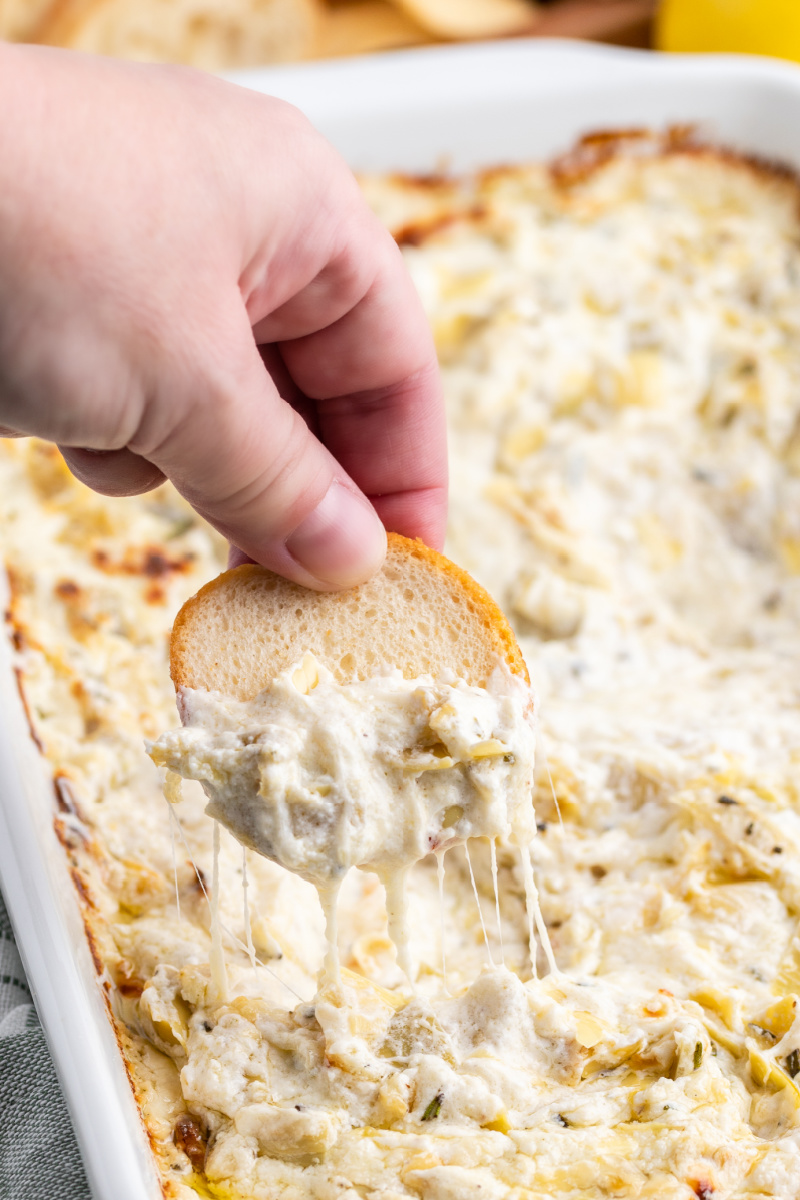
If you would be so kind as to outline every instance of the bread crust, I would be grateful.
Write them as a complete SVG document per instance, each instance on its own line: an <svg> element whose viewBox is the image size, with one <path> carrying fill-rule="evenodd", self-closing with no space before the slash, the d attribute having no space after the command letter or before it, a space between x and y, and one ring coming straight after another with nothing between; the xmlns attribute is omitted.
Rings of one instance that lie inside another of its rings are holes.
<svg viewBox="0 0 800 1200"><path fill-rule="evenodd" d="M317 0L239 0L236 6L227 0L198 3L194 0L184 0L175 9L169 28L163 27L163 0L137 0L127 9L116 0L51 0L30 36L34 42L144 61L180 62L210 70L251 66L309 58L316 52L322 8ZM200 19L208 28L207 36L200 46L192 38L193 19ZM129 20L131 7L136 20Z"/></svg>
<svg viewBox="0 0 800 1200"><path fill-rule="evenodd" d="M225 572L207 584L177 613L170 642L170 672L176 690L187 687L217 690L245 699L254 695L307 648L315 652L342 683L368 676L376 652L365 637L365 619L387 622L395 602L402 618L397 622L397 637L375 643L381 648L380 665L400 668L407 678L448 668L472 684L484 685L496 662L504 662L512 673L529 683L528 670L511 627L494 600L467 572L421 542L389 533L386 563L373 579L345 593L317 593L290 582L258 565L247 564ZM288 639L276 635L247 639L259 630L243 628L247 623L265 625L277 616L281 622L305 622L307 644L293 631ZM238 675L231 672L231 660L238 658L243 665ZM430 593L419 594L419 582L430 584ZM395 629L389 620L386 633Z"/></svg>

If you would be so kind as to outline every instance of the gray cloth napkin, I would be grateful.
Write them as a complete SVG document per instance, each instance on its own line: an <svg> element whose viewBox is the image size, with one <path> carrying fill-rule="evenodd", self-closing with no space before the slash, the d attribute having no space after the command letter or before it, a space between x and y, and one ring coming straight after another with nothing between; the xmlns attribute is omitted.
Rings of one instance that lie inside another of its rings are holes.
<svg viewBox="0 0 800 1200"><path fill-rule="evenodd" d="M34 1008L4 902L0 893L0 1200L91 1200L91 1195L66 1106L38 1017Z"/></svg>

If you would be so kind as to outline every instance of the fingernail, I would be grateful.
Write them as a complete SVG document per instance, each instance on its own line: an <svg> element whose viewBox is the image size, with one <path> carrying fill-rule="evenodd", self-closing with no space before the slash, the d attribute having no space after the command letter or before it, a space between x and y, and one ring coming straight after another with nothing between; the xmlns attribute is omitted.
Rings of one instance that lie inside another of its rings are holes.
<svg viewBox="0 0 800 1200"><path fill-rule="evenodd" d="M386 534L383 526L371 505L339 482L333 481L323 499L286 540L286 548L297 563L326 588L344 589L365 581L380 567L386 552Z"/></svg>

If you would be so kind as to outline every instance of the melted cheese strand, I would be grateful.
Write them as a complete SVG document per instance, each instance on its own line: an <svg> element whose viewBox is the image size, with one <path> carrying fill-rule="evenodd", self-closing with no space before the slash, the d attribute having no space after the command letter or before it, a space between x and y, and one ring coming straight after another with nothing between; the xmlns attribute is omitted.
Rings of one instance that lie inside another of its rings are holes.
<svg viewBox="0 0 800 1200"><path fill-rule="evenodd" d="M537 952L534 928L534 910L537 904L535 883L533 877L532 866L529 854L526 847L520 847L520 857L525 893L525 901L528 930L529 950L533 980L538 978L537 965Z"/></svg>
<svg viewBox="0 0 800 1200"><path fill-rule="evenodd" d="M173 809L174 819L181 839L195 873L196 878L207 904L211 907L211 900L204 883L202 874L195 860L179 818ZM304 1002L302 997L266 963L256 955L257 965L263 968L268 974L289 991L300 1003ZM246 946L220 919L220 928L230 940L234 946L246 952Z"/></svg>
<svg viewBox="0 0 800 1200"><path fill-rule="evenodd" d="M406 900L405 889L407 868L404 869L380 872L379 876L384 886L386 897L387 920L389 936L396 948L398 963L413 987L414 977L410 955L406 919Z"/></svg>
<svg viewBox="0 0 800 1200"><path fill-rule="evenodd" d="M542 914L532 866L530 847L521 848L521 852L528 918L532 966L536 978L536 953L535 940L533 934L533 925L534 921L546 956L550 972L556 975L560 973L553 952L545 922Z"/></svg>
<svg viewBox="0 0 800 1200"><path fill-rule="evenodd" d="M205 886L203 876L196 863L181 823L176 813L172 810L178 832L195 873L196 878L202 893L208 904L211 905L211 901L207 890Z"/></svg>
<svg viewBox="0 0 800 1200"><path fill-rule="evenodd" d="M340 882L326 886L317 883L316 888L325 919L326 951L323 969L323 979L337 984L341 983L340 961L338 947L338 899Z"/></svg>
<svg viewBox="0 0 800 1200"><path fill-rule="evenodd" d="M444 900L445 861L446 850L436 851L438 888L439 896L441 953L443 991L448 996L446 957L445 946L445 923Z"/></svg>
<svg viewBox="0 0 800 1200"><path fill-rule="evenodd" d="M175 891L177 916L178 922L182 921L181 907L178 880L174 822L177 818L173 806L182 801L182 777L171 770L166 769L162 783L162 792L168 808L169 817L171 854Z"/></svg>
<svg viewBox="0 0 800 1200"><path fill-rule="evenodd" d="M534 915L539 936L545 951L546 956L550 973L555 975L560 974L558 966L555 959L546 925L541 910L538 894L538 890L534 884L535 892L535 904Z"/></svg>
<svg viewBox="0 0 800 1200"><path fill-rule="evenodd" d="M490 965L494 967L494 962L489 942L473 870L467 841L463 843L469 871L472 887L478 910L479 917Z"/></svg>
<svg viewBox="0 0 800 1200"><path fill-rule="evenodd" d="M563 831L564 825L559 803L554 786L547 756L544 744L544 740L540 727L537 731L537 743L536 750L537 756L540 756L547 774L552 796L557 814L560 827Z"/></svg>
<svg viewBox="0 0 800 1200"><path fill-rule="evenodd" d="M219 869L220 831L219 822L214 821L213 832L213 857L211 915L211 945L210 958L211 978L218 1003L225 1003L228 995L228 985L220 921L220 909L219 905L220 893Z"/></svg>
<svg viewBox="0 0 800 1200"><path fill-rule="evenodd" d="M175 827L176 815L172 806L168 801L171 855L174 881L177 916L178 921L181 922L182 918L179 887L178 883L177 860L175 834Z"/></svg>
<svg viewBox="0 0 800 1200"><path fill-rule="evenodd" d="M248 899L248 887L246 847L242 844L242 881L243 903L243 917L247 952L250 959L252 969L255 970L257 965L255 949L253 944Z"/></svg>
<svg viewBox="0 0 800 1200"><path fill-rule="evenodd" d="M490 846L491 870L492 876L496 917L500 949L501 963L505 967L504 951L499 900L498 875L496 847L496 843L494 839L490 839Z"/></svg>

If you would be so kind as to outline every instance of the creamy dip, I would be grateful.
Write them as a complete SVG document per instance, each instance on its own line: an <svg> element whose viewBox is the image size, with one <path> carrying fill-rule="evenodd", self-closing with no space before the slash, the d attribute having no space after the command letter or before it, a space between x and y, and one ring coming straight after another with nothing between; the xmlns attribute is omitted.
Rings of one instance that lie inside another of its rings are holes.
<svg viewBox="0 0 800 1200"><path fill-rule="evenodd" d="M447 398L453 478L448 554L487 587L510 616L540 698L532 858L559 972L531 979L523 858L503 837L496 841L499 917L493 905L491 842L475 837L447 851L441 901L435 855L408 869L406 894L417 990L412 999L387 933L385 892L374 872L349 871L339 892L341 984L317 982L326 938L315 886L241 844L208 816L202 785L185 780L181 805L169 805L141 742L178 723L166 659L170 625L179 606L223 566L226 549L168 486L130 500L98 497L69 477L54 448L21 439L0 451L0 532L12 580L11 622L28 711L59 784L56 826L68 857L169 1200L464 1200L606 1200L791 1200L800 1180L800 234L797 185L712 153L659 152L632 138L636 152L572 182L536 164L445 183L381 178L368 183L371 197L391 222L464 214L401 241L436 334ZM229 980L226 1003L210 985L213 921L220 935Z"/></svg>
<svg viewBox="0 0 800 1200"><path fill-rule="evenodd" d="M526 850L536 831L532 797L535 742L533 695L528 685L499 662L484 688L471 686L456 677L404 679L399 670L343 685L308 652L252 699L244 702L213 692L183 688L177 697L185 728L165 733L148 748L154 762L185 778L200 781L209 799L207 813L222 823L240 842L316 885L328 919L331 967L338 976L335 954L335 907L339 886L350 867L361 867L377 873L386 888L390 930L404 970L411 975L404 924L404 880L407 869L430 853L440 853L469 838L508 838Z"/></svg>

